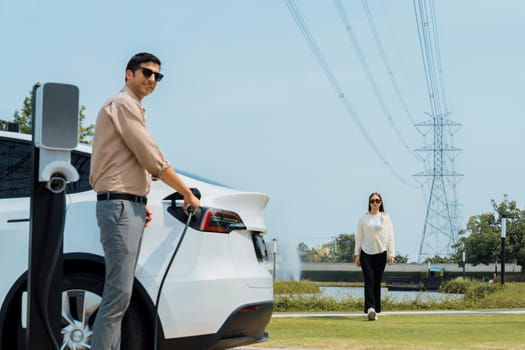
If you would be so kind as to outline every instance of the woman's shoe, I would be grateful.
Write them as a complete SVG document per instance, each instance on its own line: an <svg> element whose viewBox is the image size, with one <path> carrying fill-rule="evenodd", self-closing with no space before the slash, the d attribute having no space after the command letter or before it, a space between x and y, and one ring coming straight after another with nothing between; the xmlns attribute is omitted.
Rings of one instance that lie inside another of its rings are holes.
<svg viewBox="0 0 525 350"><path fill-rule="evenodd" d="M377 314L374 308L369 308L367 312L368 316L368 320L371 321L377 320L378 318L377 319Z"/></svg>

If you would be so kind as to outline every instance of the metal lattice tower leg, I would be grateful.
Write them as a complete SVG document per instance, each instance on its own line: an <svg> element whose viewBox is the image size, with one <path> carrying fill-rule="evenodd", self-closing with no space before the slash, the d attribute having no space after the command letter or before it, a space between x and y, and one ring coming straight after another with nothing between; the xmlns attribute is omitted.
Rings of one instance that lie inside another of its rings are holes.
<svg viewBox="0 0 525 350"><path fill-rule="evenodd" d="M451 245L456 242L456 237L450 212L450 207L447 198L445 182L442 176L434 176L432 179L429 202L428 203L423 234L420 245L418 261L422 261L424 256L432 257L438 255L449 255L451 252Z"/></svg>

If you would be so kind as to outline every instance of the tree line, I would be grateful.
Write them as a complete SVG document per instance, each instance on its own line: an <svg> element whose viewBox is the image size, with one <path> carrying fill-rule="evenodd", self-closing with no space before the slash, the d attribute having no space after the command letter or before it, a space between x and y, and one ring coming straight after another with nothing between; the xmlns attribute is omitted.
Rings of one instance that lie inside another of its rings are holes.
<svg viewBox="0 0 525 350"><path fill-rule="evenodd" d="M303 242L299 243L298 248L299 256L302 262L323 263L346 263L354 261L355 234L343 233L334 238L332 241L322 244L320 248L310 248ZM395 263L408 263L408 256L404 256L397 254L395 258Z"/></svg>

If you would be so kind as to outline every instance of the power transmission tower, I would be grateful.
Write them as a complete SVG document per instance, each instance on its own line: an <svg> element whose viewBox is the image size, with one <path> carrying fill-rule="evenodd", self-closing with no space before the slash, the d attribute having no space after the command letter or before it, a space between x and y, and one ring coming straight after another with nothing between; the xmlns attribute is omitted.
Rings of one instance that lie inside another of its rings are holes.
<svg viewBox="0 0 525 350"><path fill-rule="evenodd" d="M456 186L462 175L455 172L453 162L461 150L455 147L447 141L461 126L442 115L430 116L431 120L415 126L419 128L430 128L433 132L433 143L417 150L418 151L427 153L427 159L431 157L432 167L414 175L418 177L426 178L424 182L430 186L423 232L420 245L418 261L422 261L426 257L449 255L453 253L451 247L456 241L456 236L459 229L459 213L456 196Z"/></svg>
<svg viewBox="0 0 525 350"><path fill-rule="evenodd" d="M459 228L459 217L458 202L456 198L456 185L463 176L455 172L454 161L461 150L453 146L453 137L461 125L449 119L450 114L447 107L445 89L442 72L434 1L418 0L414 2L420 44L424 66L431 110L429 120L415 125L425 136L432 130L432 141L416 151L425 153L424 160L431 160L432 165L414 176L424 179L423 184L429 185L429 194L424 227L420 245L418 261L422 261L424 257L447 256L452 253L452 245L456 242L456 238Z"/></svg>

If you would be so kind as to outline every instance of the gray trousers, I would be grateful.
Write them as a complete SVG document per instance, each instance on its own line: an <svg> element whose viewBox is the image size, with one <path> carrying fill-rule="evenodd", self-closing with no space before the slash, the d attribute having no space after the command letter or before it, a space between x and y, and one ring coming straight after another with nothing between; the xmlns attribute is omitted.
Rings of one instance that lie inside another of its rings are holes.
<svg viewBox="0 0 525 350"><path fill-rule="evenodd" d="M100 230L100 238L105 254L106 274L103 294L101 304L95 322L91 339L91 350L120 350L121 336L121 326L123 317L130 303L137 261L144 229L146 213L144 204L124 200L97 201L96 210L97 219Z"/></svg>

